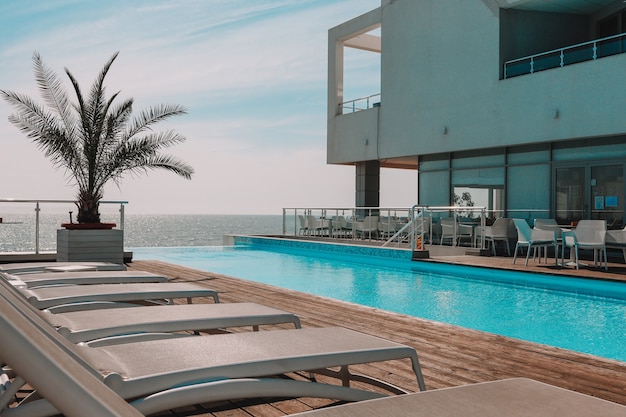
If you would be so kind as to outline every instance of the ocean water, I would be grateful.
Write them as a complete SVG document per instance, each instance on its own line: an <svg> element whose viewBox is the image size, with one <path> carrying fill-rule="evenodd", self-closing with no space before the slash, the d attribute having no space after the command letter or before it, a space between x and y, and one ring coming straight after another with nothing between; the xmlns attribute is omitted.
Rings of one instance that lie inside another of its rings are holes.
<svg viewBox="0 0 626 417"><path fill-rule="evenodd" d="M148 215L126 214L124 221L124 240L126 248L143 247L213 246L223 245L223 235L228 234L281 234L283 226L282 215ZM0 213L3 221L0 225L0 252L34 252L36 242L35 211L27 213ZM39 250L43 252L56 250L56 231L62 222L69 222L69 213L41 213L39 228ZM104 222L119 222L119 215L115 213L101 216ZM293 218L286 222L288 232L293 233L294 224Z"/></svg>

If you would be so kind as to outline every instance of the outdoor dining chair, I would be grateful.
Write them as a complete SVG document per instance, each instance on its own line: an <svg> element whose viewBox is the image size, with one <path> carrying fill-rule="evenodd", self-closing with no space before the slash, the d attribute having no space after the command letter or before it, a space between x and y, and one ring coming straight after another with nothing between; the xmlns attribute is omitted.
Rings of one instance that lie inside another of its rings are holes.
<svg viewBox="0 0 626 417"><path fill-rule="evenodd" d="M604 258L604 269L608 270L608 264L606 248L606 220L580 220L575 229L562 232L563 239L562 256L564 259L564 252L566 247L573 251L576 270L579 269L579 250L592 250L594 255L594 266L602 265L602 258ZM563 266L566 263L563 258ZM597 258L600 254L600 259Z"/></svg>
<svg viewBox="0 0 626 417"><path fill-rule="evenodd" d="M497 218L491 226L486 226L484 236L485 243L490 244L492 249L492 252L495 257L496 253L496 242L501 241L504 245L506 250L507 256L510 256L509 237L509 226L512 220L508 218Z"/></svg>
<svg viewBox="0 0 626 417"><path fill-rule="evenodd" d="M548 247L553 246L555 251L555 266L557 263L558 254L556 250L556 243L555 232L537 229L531 229L525 219L512 219L518 232L518 240L516 244L513 262L515 264L519 248L520 249L526 247L527 249L527 253L525 263L526 267L528 264L528 260L530 255L531 249L543 248L547 249Z"/></svg>

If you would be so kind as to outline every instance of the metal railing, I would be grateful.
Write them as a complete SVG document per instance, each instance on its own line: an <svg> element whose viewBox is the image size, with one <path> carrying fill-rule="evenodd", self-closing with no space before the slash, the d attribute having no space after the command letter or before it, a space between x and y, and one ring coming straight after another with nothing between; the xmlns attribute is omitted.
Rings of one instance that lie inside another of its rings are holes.
<svg viewBox="0 0 626 417"><path fill-rule="evenodd" d="M320 237L366 241L383 241L382 246L389 246L395 243L396 247L404 246L413 250L422 249L425 242L431 243L435 234L433 230L433 219L437 220L442 217L453 217L458 220L462 218L467 222L472 221L484 229L487 210L483 207L439 206L425 206L415 205L409 208L367 207L303 208L283 208L283 237L291 233L295 236ZM485 245L481 240L481 248Z"/></svg>
<svg viewBox="0 0 626 417"><path fill-rule="evenodd" d="M454 218L452 236L447 235L452 246L456 246L462 229L472 228L472 239L470 246L485 250L485 227L499 217L525 219L531 227L537 218L541 219L550 217L550 211L543 209L530 209L522 208L505 210L493 210L482 207L450 206L433 206L415 205L409 208L361 207L315 207L283 208L282 236L288 235L366 241L378 241L383 246L392 246L409 248L413 251L423 249L425 244L442 243L442 218ZM376 227L372 224L366 224L366 218L377 217Z"/></svg>
<svg viewBox="0 0 626 417"><path fill-rule="evenodd" d="M339 114L346 114L369 109L375 107L379 107L381 100L381 93L371 95L344 102L339 104Z"/></svg>
<svg viewBox="0 0 626 417"><path fill-rule="evenodd" d="M510 78L573 64L597 59L626 52L626 33L615 35L582 43L524 57L508 61L504 63L504 78Z"/></svg>
<svg viewBox="0 0 626 417"><path fill-rule="evenodd" d="M484 233L486 224L487 215L487 211L486 207L448 206L421 206L417 205L412 207L412 211L415 213L414 217L416 225L413 229L411 244L412 250L423 249L427 236L429 244L433 244L433 237L438 234L441 242L444 238L443 230L434 231L436 227L441 229L441 218L452 218L453 232L451 236L451 245L455 247L461 234L461 228L464 226L470 226L472 231L470 244L479 248L485 249ZM439 219L439 223L435 224L434 219ZM480 237L480 242L476 242L476 237Z"/></svg>
<svg viewBox="0 0 626 417"><path fill-rule="evenodd" d="M389 232L379 231L378 222L384 223L388 219L397 219L403 222L408 222L411 209L406 207L401 208L393 207L299 207L295 208L283 208L283 220L282 235L292 234L299 235L366 240L380 240L381 234L391 236Z"/></svg>
<svg viewBox="0 0 626 417"><path fill-rule="evenodd" d="M22 248L17 252L29 252L34 249L35 254L39 254L41 249L41 235L42 223L41 213L44 206L51 205L55 207L59 207L64 205L74 208L74 210L69 210L63 214L53 209L49 211L49 213L55 226L52 230L56 230L62 221L62 216L67 216L65 222L68 223L72 221L72 214L75 209L75 200L35 199L22 199L0 198L0 236L6 235L6 231L1 230L2 227L12 225L19 225L26 223L33 222L33 225L27 224L23 233L27 234L34 233L34 248L28 248L29 250ZM117 228L124 230L124 208L128 201L100 201L100 202L101 205L119 205L119 220L117 223ZM24 216L23 213L33 213L29 210L34 210L34 219L29 215ZM27 208L25 212L23 205L32 205L32 209ZM53 233L47 229L46 233ZM11 206L11 210L6 208ZM19 221L13 221L14 218ZM49 241L53 238L49 237Z"/></svg>

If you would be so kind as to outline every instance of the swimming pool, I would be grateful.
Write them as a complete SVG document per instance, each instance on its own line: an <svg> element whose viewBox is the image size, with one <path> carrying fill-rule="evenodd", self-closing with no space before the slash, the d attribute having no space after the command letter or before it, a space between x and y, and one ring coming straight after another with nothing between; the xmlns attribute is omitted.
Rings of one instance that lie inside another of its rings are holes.
<svg viewBox="0 0 626 417"><path fill-rule="evenodd" d="M346 253L342 251L317 250L302 246L292 247L283 242L279 245L249 241L245 244L227 247L133 248L134 259L154 259L364 305L479 330L619 360L626 361L626 285L620 283L443 264L413 262L401 251L391 252L390 257L375 256L369 253Z"/></svg>

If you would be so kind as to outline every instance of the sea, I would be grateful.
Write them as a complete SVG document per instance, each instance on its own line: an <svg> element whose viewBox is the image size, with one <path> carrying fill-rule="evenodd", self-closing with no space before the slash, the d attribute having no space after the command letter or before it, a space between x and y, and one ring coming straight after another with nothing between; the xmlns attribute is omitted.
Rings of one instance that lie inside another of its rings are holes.
<svg viewBox="0 0 626 417"><path fill-rule="evenodd" d="M283 215L157 215L125 214L124 219L124 240L125 248L144 247L218 246L222 246L224 234L262 234L275 235L283 233ZM34 213L11 213L3 212L0 216L3 220L0 224L0 252L34 252L37 243L36 220ZM60 228L60 224L69 221L67 213L41 213L39 221L39 252L56 251L56 230ZM292 233L295 227L293 216L285 221L287 233ZM102 216L102 221L119 223L119 215Z"/></svg>

